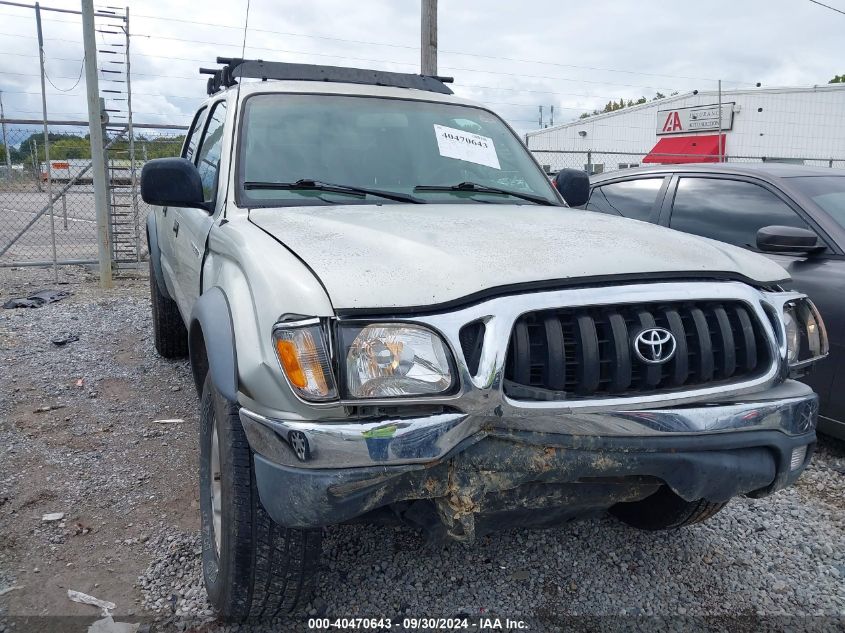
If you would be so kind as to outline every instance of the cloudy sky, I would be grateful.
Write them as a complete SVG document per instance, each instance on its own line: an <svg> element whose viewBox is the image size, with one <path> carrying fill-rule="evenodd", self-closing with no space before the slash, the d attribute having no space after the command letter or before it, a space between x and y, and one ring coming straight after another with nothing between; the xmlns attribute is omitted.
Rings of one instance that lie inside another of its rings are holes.
<svg viewBox="0 0 845 633"><path fill-rule="evenodd" d="M720 77L726 88L817 84L845 71L843 34L845 16L806 0L710 0L706 3L650 0L592 0L588 2L527 3L498 0L439 0L439 73L455 76L455 92L493 106L521 132L537 128L538 106L555 106L555 122L576 118L580 113L602 107L609 99L650 97L659 92L714 89ZM410 72L419 70L419 0L386 0L251 0L246 56L274 60L367 67ZM204 93L205 80L196 73L199 65L211 65L216 55L241 56L246 0L210 0L186 2L159 0L129 1L135 121L185 124ZM0 5L0 84L7 118L37 118L41 111L37 42L33 10ZM49 113L55 119L85 119L84 76L78 84L82 59L80 16L43 11ZM79 9L76 0L44 0L46 6ZM115 34L99 33L100 44L105 47L122 39ZM102 54L100 68L118 68L115 56ZM845 11L845 0L826 0L828 4Z"/></svg>

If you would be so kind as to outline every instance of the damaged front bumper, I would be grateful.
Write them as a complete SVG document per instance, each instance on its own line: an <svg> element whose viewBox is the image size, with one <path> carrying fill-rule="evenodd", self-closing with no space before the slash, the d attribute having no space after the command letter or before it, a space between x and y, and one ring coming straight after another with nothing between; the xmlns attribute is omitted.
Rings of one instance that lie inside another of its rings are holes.
<svg viewBox="0 0 845 633"><path fill-rule="evenodd" d="M577 412L558 411L518 418L451 413L405 418L336 422L276 421L242 408L240 416L255 457L256 480L261 501L273 519L283 526L300 528L319 527L351 520L378 508L419 500L431 500L452 536L472 537L476 520L536 510L540 523L555 523L621 502L644 498L664 484L687 500L704 498L718 503L740 494L763 496L795 482L812 455L818 406L816 395L805 385L789 380L742 400L633 411Z"/></svg>

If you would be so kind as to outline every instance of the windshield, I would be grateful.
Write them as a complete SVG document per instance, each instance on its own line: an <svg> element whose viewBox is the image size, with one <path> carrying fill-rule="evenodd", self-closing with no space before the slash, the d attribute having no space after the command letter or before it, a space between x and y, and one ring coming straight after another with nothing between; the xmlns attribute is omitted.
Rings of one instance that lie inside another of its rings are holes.
<svg viewBox="0 0 845 633"><path fill-rule="evenodd" d="M248 97L245 103L239 162L239 195L242 206L286 206L310 204L395 204L402 199L379 196L378 191L400 193L422 202L537 204L560 204L548 180L512 131L495 115L476 107L385 98L322 95L265 94ZM476 187L448 188L472 182ZM357 189L345 192L343 186Z"/></svg>
<svg viewBox="0 0 845 633"><path fill-rule="evenodd" d="M839 176L797 177L789 179L792 184L805 195L809 197L841 226L845 228L845 175Z"/></svg>

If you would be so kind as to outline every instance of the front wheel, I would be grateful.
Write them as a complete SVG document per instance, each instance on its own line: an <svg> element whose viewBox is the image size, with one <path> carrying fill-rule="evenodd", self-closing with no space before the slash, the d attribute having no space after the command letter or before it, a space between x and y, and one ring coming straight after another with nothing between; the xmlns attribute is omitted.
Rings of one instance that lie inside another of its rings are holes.
<svg viewBox="0 0 845 633"><path fill-rule="evenodd" d="M686 501L666 486L662 486L657 492L644 499L634 502L620 503L610 508L610 513L623 522L635 528L652 531L674 529L683 527L708 520L724 508L728 502L717 503L701 499L690 501Z"/></svg>
<svg viewBox="0 0 845 633"><path fill-rule="evenodd" d="M286 529L274 523L261 504L255 484L252 455L239 418L237 404L226 400L206 376L201 400L200 457L200 501L204 580L210 602L224 619L235 621L270 618L294 612L309 601L317 574L321 544L321 530Z"/></svg>
<svg viewBox="0 0 845 633"><path fill-rule="evenodd" d="M162 357L171 359L184 357L188 355L188 334L175 301L164 293L158 284L154 271L152 260L153 254L150 254L149 269L153 331L155 348Z"/></svg>

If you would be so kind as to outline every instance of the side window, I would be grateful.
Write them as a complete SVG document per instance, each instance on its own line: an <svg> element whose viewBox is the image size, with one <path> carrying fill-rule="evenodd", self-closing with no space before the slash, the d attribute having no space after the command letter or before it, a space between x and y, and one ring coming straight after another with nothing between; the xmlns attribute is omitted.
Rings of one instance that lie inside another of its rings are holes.
<svg viewBox="0 0 845 633"><path fill-rule="evenodd" d="M207 113L207 109L204 105L195 116L191 127L188 133L182 156L184 158L193 161L196 150L201 134L202 127Z"/></svg>
<svg viewBox="0 0 845 633"><path fill-rule="evenodd" d="M203 138L199 148L197 166L203 185L204 198L206 202L212 202L215 196L220 162L226 114L226 101L221 101L213 105Z"/></svg>
<svg viewBox="0 0 845 633"><path fill-rule="evenodd" d="M664 181L663 177L659 178L648 178L617 182L594 188L585 209L645 221L650 221L652 210Z"/></svg>
<svg viewBox="0 0 845 633"><path fill-rule="evenodd" d="M680 179L674 201L670 224L671 228L744 247L756 248L756 233L762 227L772 225L782 225L801 228L809 228L793 209L770 191L754 183L730 180L686 177Z"/></svg>

